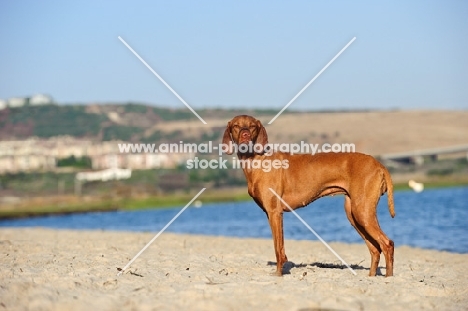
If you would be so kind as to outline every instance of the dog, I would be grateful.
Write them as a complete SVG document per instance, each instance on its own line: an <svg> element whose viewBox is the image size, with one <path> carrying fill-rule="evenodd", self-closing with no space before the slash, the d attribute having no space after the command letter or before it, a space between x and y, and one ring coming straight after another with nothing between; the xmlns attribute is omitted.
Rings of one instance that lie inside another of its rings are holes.
<svg viewBox="0 0 468 311"><path fill-rule="evenodd" d="M259 120L247 115L239 115L229 121L223 135L223 145L227 146L224 151L228 154L234 154L234 146L238 146L237 157L243 164L243 169L248 185L248 193L262 210L266 213L272 233L277 264L274 275L283 276L283 266L288 260L285 253L283 227L283 212L291 211L269 189L273 189L293 210L303 207L324 196L341 194L345 196L345 210L348 220L365 242L371 255L371 262L369 276L376 276L381 253L383 252L386 264L386 277L393 276L394 250L394 244L381 229L377 220L376 209L380 196L387 192L390 216L395 217L393 195L393 186L390 174L384 166L373 157L359 153L336 153L300 154L292 155L288 153L278 152L271 153L268 149L268 137L265 129ZM278 165L268 172L255 164L267 160Z"/></svg>

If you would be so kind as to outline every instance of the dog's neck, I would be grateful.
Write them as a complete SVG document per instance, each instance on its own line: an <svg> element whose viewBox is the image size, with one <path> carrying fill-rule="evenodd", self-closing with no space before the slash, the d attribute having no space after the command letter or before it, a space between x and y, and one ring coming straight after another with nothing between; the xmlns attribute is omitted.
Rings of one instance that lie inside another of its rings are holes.
<svg viewBox="0 0 468 311"><path fill-rule="evenodd" d="M255 158L260 157L262 156L254 153L239 153L238 151L237 155L238 159L239 160L244 163L242 164L243 163L240 164L243 170L246 177L246 178L250 178L247 176L250 175L252 172L253 171L252 166L252 162Z"/></svg>
<svg viewBox="0 0 468 311"><path fill-rule="evenodd" d="M253 163L251 162L257 158L263 157L262 156L254 153L252 154L241 153L237 153L237 156L241 166L244 173L244 175L247 181L248 191L249 195L254 196L255 192L256 183L254 182L255 178L253 178L254 173L255 169L252 168Z"/></svg>
<svg viewBox="0 0 468 311"><path fill-rule="evenodd" d="M257 155L254 153L242 153L238 152L237 155L238 159L241 160L251 160Z"/></svg>

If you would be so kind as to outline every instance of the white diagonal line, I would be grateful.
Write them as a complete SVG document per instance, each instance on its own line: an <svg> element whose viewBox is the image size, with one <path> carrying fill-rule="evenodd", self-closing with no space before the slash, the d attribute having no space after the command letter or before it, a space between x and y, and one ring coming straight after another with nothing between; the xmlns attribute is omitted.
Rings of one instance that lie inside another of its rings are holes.
<svg viewBox="0 0 468 311"><path fill-rule="evenodd" d="M335 57L331 60L315 75L311 81L299 91L299 93L294 96L286 105L268 124L272 124L283 112L286 109L307 89L330 65L351 45L356 38L357 37L353 37L351 41L344 47L343 47L339 53L335 55Z"/></svg>
<svg viewBox="0 0 468 311"><path fill-rule="evenodd" d="M349 270L355 275L357 275L355 271L330 247L310 226L286 203L272 188L268 188L274 195L278 197L278 198L295 216L313 233L330 251L345 265L346 265Z"/></svg>
<svg viewBox="0 0 468 311"><path fill-rule="evenodd" d="M195 115L199 118L202 123L207 124L196 112L196 111L191 108L179 94L172 89L161 76L157 73L140 57L138 53L137 53L127 44L125 40L118 36L118 39L136 56L153 74L171 91L188 109Z"/></svg>
<svg viewBox="0 0 468 311"><path fill-rule="evenodd" d="M128 263L122 270L118 272L117 276L119 276L138 258L155 240L173 223L190 205L206 188L203 188L198 194L194 196L190 202L180 211L173 218L153 237L151 241L150 241L135 255L133 259L131 259Z"/></svg>

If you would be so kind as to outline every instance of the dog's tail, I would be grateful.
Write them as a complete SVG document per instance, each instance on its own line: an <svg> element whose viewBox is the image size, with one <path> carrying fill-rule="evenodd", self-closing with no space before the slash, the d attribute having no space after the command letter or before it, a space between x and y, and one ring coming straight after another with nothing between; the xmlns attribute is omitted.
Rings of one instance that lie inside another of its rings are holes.
<svg viewBox="0 0 468 311"><path fill-rule="evenodd" d="M386 168L384 166L383 169L384 179L385 181L387 190L388 204L389 211L392 218L395 217L394 201L393 192L393 185L392 180L390 174Z"/></svg>

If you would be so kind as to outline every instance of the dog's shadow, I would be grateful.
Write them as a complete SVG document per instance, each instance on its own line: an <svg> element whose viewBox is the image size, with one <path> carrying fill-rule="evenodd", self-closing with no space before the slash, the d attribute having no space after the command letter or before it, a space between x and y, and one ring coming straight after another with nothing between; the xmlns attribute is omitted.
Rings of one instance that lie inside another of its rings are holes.
<svg viewBox="0 0 468 311"><path fill-rule="evenodd" d="M348 267L343 264L329 263L323 262L303 263L297 264L293 262L289 261L284 264L283 269L283 274L291 274L291 269L295 268L299 268L316 267L322 269L347 269ZM359 264L351 264L350 267L354 270L370 270L370 268L363 267ZM381 272L381 267L378 267L376 275L384 276ZM268 261L267 264L269 266L276 266L276 262Z"/></svg>

